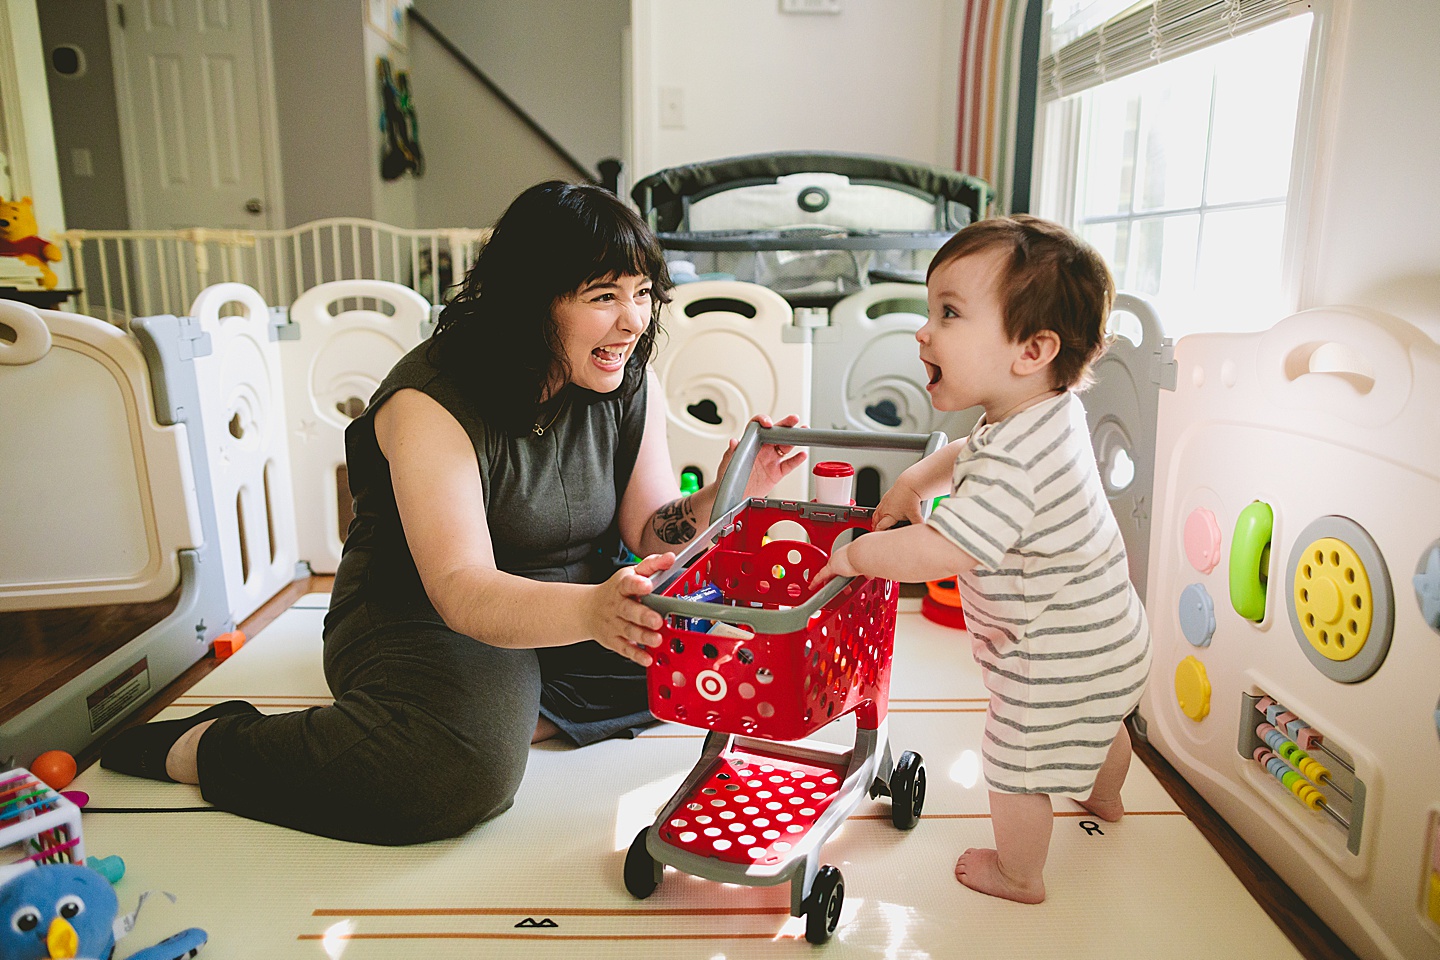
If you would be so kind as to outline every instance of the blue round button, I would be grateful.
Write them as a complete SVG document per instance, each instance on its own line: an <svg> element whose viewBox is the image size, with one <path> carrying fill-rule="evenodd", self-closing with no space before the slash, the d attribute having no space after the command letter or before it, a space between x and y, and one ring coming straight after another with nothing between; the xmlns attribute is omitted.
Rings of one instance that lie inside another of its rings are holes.
<svg viewBox="0 0 1440 960"><path fill-rule="evenodd" d="M1179 602L1179 616L1182 632L1187 640L1195 647L1205 647L1209 645L1216 629L1215 604L1202 583L1192 583L1183 590Z"/></svg>

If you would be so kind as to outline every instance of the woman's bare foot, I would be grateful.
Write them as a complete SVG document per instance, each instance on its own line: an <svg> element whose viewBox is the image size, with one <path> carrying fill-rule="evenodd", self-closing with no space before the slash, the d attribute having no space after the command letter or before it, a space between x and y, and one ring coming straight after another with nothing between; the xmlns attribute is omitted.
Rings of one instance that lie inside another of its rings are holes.
<svg viewBox="0 0 1440 960"><path fill-rule="evenodd" d="M170 748L165 763L166 773L174 780L181 783L198 784L198 744L201 736L216 721L210 720L193 727L181 735Z"/></svg>
<svg viewBox="0 0 1440 960"><path fill-rule="evenodd" d="M554 737L559 733L559 729L557 725L544 716L538 718L536 727L532 737L532 744L542 742L550 739Z"/></svg>
<svg viewBox="0 0 1440 960"><path fill-rule="evenodd" d="M1080 805L1099 818L1108 822L1116 822L1122 819L1125 811L1121 798L1117 797L1110 799L1100 799L1092 796L1084 800L1076 800Z"/></svg>
<svg viewBox="0 0 1440 960"><path fill-rule="evenodd" d="M969 848L956 861L955 872L956 879L967 887L988 895L1022 903L1037 904L1045 900L1045 889L1042 878L1038 877L1028 882L1019 882L1006 874L1000 866L997 850L986 848Z"/></svg>

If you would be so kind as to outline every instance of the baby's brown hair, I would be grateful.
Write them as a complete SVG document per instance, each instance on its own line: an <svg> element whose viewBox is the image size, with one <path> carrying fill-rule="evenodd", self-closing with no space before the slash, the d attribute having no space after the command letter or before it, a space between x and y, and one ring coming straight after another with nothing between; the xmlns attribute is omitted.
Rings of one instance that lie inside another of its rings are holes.
<svg viewBox="0 0 1440 960"><path fill-rule="evenodd" d="M1057 223L1024 214L978 220L951 237L930 261L926 280L941 266L953 260L992 249L1008 250L1004 271L998 282L1006 335L1011 342L1020 342L1046 329L1057 333L1061 347L1052 363L1055 387L1070 389L1088 386L1091 366L1103 353L1109 341L1105 332L1115 294L1115 285L1108 267L1095 249Z"/></svg>

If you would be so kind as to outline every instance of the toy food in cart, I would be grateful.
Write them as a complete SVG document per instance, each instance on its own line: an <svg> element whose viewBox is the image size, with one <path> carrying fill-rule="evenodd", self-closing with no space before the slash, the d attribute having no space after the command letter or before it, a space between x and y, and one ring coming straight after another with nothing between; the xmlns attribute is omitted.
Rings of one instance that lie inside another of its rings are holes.
<svg viewBox="0 0 1440 960"><path fill-rule="evenodd" d="M893 824L906 831L917 824L925 797L925 773L921 756L908 751L892 763L886 717L898 589L892 581L837 577L813 592L809 584L842 533L870 530L872 508L740 498L759 441L779 444L853 446L867 443L867 437L793 428L762 428L751 424L721 482L711 526L685 549L643 602L667 615L647 678L651 710L658 718L709 729L701 758L651 826L638 833L626 856L624 876L628 891L642 900L656 891L666 864L707 879L756 886L791 883L791 915L806 918L806 939L825 943L838 926L845 883L838 868L820 863L820 848L866 797L891 796ZM856 714L853 749L806 738L851 711ZM782 520L800 525L807 539L769 539L764 535ZM705 585L719 588L726 605L691 598ZM714 621L711 632L702 634L676 626L682 619ZM934 450L945 441L939 433L928 440ZM919 450L927 438L904 437Z"/></svg>
<svg viewBox="0 0 1440 960"><path fill-rule="evenodd" d="M723 603L724 599L720 589L713 584L707 583L692 593L683 596L681 599L716 603ZM677 625L686 630L694 632L708 632L713 625L712 621L699 617L686 618L681 617Z"/></svg>
<svg viewBox="0 0 1440 960"><path fill-rule="evenodd" d="M815 502L844 505L852 505L856 502L853 497L853 487L855 472L853 465L843 461L820 461L812 467L814 498Z"/></svg>

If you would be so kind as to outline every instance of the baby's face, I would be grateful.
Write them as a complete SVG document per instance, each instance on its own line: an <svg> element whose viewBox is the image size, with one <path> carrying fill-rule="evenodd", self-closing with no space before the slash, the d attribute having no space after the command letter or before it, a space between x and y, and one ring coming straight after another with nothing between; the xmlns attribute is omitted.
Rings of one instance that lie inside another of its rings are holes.
<svg viewBox="0 0 1440 960"><path fill-rule="evenodd" d="M926 387L936 409L944 411L962 410L980 403L987 406L1004 396L1012 381L1011 369L1023 346L1009 341L1004 331L999 286L1006 252L995 248L951 260L935 270L927 282L928 320L916 334L920 356L930 380Z"/></svg>

